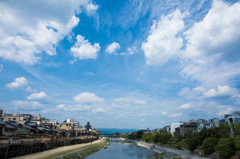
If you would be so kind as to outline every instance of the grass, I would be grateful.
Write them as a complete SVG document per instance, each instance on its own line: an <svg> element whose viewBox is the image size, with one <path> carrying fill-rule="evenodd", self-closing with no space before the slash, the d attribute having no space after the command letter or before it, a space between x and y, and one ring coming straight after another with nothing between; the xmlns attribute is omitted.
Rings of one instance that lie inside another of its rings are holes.
<svg viewBox="0 0 240 159"><path fill-rule="evenodd" d="M79 148L66 151L60 152L58 153L47 157L47 159L52 159L59 158L68 159L79 158L83 158L93 153L98 151L103 148L103 147L107 145L108 141L109 140L105 139L103 140L98 143L93 144L89 145Z"/></svg>

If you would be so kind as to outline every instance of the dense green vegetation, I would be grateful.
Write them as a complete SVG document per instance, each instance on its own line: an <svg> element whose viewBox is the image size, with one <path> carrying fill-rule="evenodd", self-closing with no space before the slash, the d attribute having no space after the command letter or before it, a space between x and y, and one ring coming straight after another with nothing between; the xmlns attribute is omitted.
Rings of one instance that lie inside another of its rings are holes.
<svg viewBox="0 0 240 159"><path fill-rule="evenodd" d="M173 147L180 149L187 149L193 152L203 155L209 155L213 154L221 156L227 158L229 158L235 155L236 158L240 158L240 122L232 124L231 126L225 123L220 123L219 127L204 128L199 132L188 131L183 137L179 134L174 134L173 137L170 133L163 131L146 132L139 130L141 131L134 132L127 135L121 135L124 137L135 140L142 140L146 142L150 142L152 143L164 145L166 144Z"/></svg>

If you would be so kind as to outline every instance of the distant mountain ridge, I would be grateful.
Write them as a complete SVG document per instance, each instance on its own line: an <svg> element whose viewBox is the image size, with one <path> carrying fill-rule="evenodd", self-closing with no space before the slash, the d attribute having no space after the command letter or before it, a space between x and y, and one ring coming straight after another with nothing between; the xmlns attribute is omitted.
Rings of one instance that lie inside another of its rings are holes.
<svg viewBox="0 0 240 159"><path fill-rule="evenodd" d="M103 135L109 135L116 134L118 131L119 134L130 133L137 131L139 130L137 129L125 129L111 128L95 128L99 130L100 130L100 134Z"/></svg>

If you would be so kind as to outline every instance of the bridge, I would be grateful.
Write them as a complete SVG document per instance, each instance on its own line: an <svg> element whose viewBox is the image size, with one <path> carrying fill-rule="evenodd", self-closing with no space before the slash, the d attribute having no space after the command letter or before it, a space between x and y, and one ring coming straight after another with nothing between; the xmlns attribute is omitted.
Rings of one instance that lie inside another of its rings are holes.
<svg viewBox="0 0 240 159"><path fill-rule="evenodd" d="M112 135L110 134L108 135L100 135L100 137L115 138L119 138L121 136L113 134Z"/></svg>

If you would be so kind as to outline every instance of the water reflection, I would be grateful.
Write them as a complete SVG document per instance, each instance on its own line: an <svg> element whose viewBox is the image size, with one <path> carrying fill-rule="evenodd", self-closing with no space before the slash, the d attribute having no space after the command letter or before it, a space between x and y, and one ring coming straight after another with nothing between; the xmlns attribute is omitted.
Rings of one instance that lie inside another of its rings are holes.
<svg viewBox="0 0 240 159"><path fill-rule="evenodd" d="M155 159L156 157L155 152L152 151L141 147L136 146L134 143L131 143L114 138L111 138L110 141L110 145L107 149L103 149L85 158L88 159L128 159Z"/></svg>

